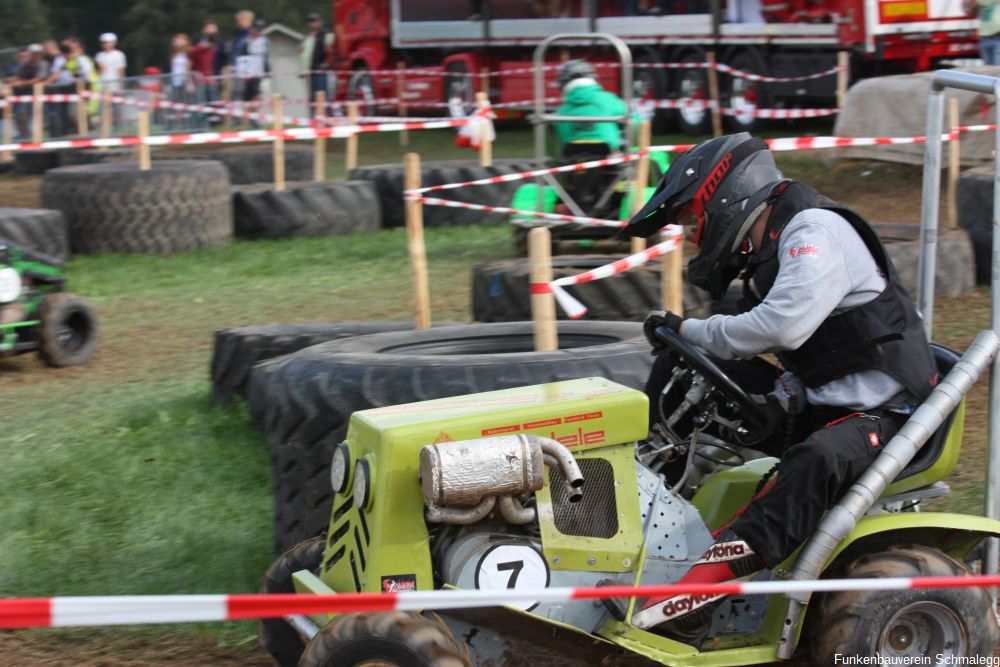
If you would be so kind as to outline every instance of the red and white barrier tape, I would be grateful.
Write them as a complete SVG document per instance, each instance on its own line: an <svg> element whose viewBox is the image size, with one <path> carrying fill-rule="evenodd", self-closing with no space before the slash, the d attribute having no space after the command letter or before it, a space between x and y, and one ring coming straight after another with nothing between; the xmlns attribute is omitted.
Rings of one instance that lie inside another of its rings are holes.
<svg viewBox="0 0 1000 667"><path fill-rule="evenodd" d="M788 108L765 108L745 107L741 108L729 107L719 107L719 112L724 115L731 116L749 116L767 119L790 119L824 117L838 114L840 110L836 108L820 108L810 109ZM649 111L653 109L712 109L720 105L713 101L693 98L682 98L678 99L654 100L641 100L636 102L636 107L641 111Z"/></svg>
<svg viewBox="0 0 1000 667"><path fill-rule="evenodd" d="M417 194L405 193L403 199L422 202L426 205L447 207L500 213L546 220L557 223L573 223L597 226L619 228L625 226L626 222L586 217L576 216L515 209L508 207L495 206L475 204L445 199L427 197ZM4 146L0 145L0 150L4 150Z"/></svg>
<svg viewBox="0 0 1000 667"><path fill-rule="evenodd" d="M632 597L665 597L677 595L757 595L825 592L902 590L1000 586L1000 575L971 575L967 576L814 580L705 583L594 587L558 587L529 590L508 589L488 590L443 590L390 593L340 593L332 595L284 594L124 596L97 596L0 599L0 629L228 621L306 615L399 611L443 610Z"/></svg>
<svg viewBox="0 0 1000 667"><path fill-rule="evenodd" d="M578 319L587 313L588 309L579 301L563 289L566 286L580 284L597 280L628 271L679 248L683 241L680 227L674 226L666 230L670 236L664 241L640 252L600 267L579 274L558 279L548 283L534 283L530 285L530 294L552 293L555 299L571 319Z"/></svg>
<svg viewBox="0 0 1000 667"><path fill-rule="evenodd" d="M11 95L0 100L0 109L9 103L26 102L32 102L39 98L42 102L53 103L66 103L79 101L80 96L76 94L45 94L40 96L28 95Z"/></svg>
<svg viewBox="0 0 1000 667"><path fill-rule="evenodd" d="M42 142L0 144L0 151L131 146L142 144L152 145L233 143L271 141L278 137L288 140L307 140L319 138L343 138L362 133L389 132L408 130L437 129L461 127L477 120L463 119L447 119L430 122L401 122L364 125L345 125L322 127L291 128L280 130L253 130L222 132L211 132L150 136L143 139L139 137L121 137L90 139L57 140Z"/></svg>
<svg viewBox="0 0 1000 667"><path fill-rule="evenodd" d="M735 77L753 81L770 82L797 82L816 79L837 74L846 68L839 65L833 67L827 70L808 75L804 75L783 77L767 76L739 70L723 63L717 63L716 66L717 71L728 74Z"/></svg>

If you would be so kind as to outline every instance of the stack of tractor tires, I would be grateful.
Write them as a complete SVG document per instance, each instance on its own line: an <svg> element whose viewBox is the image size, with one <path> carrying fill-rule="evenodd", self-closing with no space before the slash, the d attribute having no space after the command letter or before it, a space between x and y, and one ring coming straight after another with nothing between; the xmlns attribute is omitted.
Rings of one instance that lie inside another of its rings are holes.
<svg viewBox="0 0 1000 667"><path fill-rule="evenodd" d="M60 151L56 149L36 149L32 150L25 150L14 153L14 170L17 174L24 175L40 175L60 165Z"/></svg>
<svg viewBox="0 0 1000 667"><path fill-rule="evenodd" d="M964 231L956 230L939 233L935 259L935 293L939 296L957 296L974 290L976 280L976 250L969 234ZM877 223L873 225L883 242L903 285L914 299L917 294L920 247L920 225L909 224Z"/></svg>
<svg viewBox="0 0 1000 667"><path fill-rule="evenodd" d="M247 398L252 414L267 433L271 454L275 504L275 546L279 552L326 529L332 496L328 469L334 447L345 438L350 414L364 409L592 376L603 377L637 389L643 389L653 360L639 324L623 322L564 322L558 324L560 349L552 352L533 352L533 330L531 322L450 326L424 330L372 334L323 343L257 365L250 377Z"/></svg>
<svg viewBox="0 0 1000 667"><path fill-rule="evenodd" d="M56 210L8 208L0 208L0 242L7 241L24 246L60 261L68 260L70 253L68 230L65 218L61 212Z"/></svg>
<svg viewBox="0 0 1000 667"><path fill-rule="evenodd" d="M958 180L957 193L958 222L968 233L974 249L976 280L979 284L990 284L991 269L993 224L993 190L994 168L992 163L986 166L973 168L963 172Z"/></svg>
<svg viewBox="0 0 1000 667"><path fill-rule="evenodd" d="M303 236L337 236L346 234L376 231L381 225L381 208L374 184L364 181L340 182L287 182L285 190L276 191L271 184L237 185L232 188L235 233L238 237L253 239L279 239Z"/></svg>
<svg viewBox="0 0 1000 667"><path fill-rule="evenodd" d="M181 161L154 161L150 170L140 171L130 162L112 162L61 168L48 171L43 180L42 200L45 207L62 211L68 221L71 249L76 253L114 252L168 254L230 243L233 235L230 188L227 170L217 162L185 160Z"/></svg>
<svg viewBox="0 0 1000 667"><path fill-rule="evenodd" d="M527 171L536 168L535 164L522 160L497 160L491 167L483 167L472 161L429 161L421 164L421 187L471 181ZM349 173L350 180L366 180L375 184L382 208L382 226L387 228L404 226L403 169L401 164L389 164L356 168ZM524 181L512 181L465 187L427 194L428 196L468 203L498 206L509 206L515 190ZM509 215L505 214L437 206L424 206L424 226L429 227L476 224L481 225L497 225L507 223Z"/></svg>

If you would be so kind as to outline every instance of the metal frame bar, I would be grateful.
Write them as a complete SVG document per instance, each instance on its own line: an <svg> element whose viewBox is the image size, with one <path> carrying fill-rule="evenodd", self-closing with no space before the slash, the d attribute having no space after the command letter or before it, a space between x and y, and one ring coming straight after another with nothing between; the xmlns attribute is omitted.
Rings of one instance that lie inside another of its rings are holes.
<svg viewBox="0 0 1000 667"><path fill-rule="evenodd" d="M838 503L825 515L814 533L805 544L790 573L792 579L810 580L818 577L835 549L856 527L857 523L904 468L985 371L990 366L988 456L986 474L985 514L993 520L1000 518L1000 431L994 421L1000 413L1000 337L1000 165L995 164L990 329L981 332L962 357ZM1000 102L1000 78L952 71L938 71L933 76L929 93L924 167L918 295L918 304L929 339L933 320L934 278L940 196L940 176L945 88L956 88L993 96ZM809 595L791 595L777 650L777 658L788 659L793 655L800 616ZM986 541L983 570L986 574L997 574L1000 551L996 538ZM1000 128L1000 105L996 105L996 121ZM995 146L1000 149L999 130L995 135Z"/></svg>

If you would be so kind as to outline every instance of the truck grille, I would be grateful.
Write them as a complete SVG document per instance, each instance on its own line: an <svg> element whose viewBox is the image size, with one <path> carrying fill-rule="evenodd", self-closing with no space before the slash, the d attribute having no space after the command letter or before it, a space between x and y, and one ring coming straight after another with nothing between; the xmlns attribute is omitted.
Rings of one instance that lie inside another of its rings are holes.
<svg viewBox="0 0 1000 667"><path fill-rule="evenodd" d="M583 499L576 503L569 502L564 483L564 478L560 469L548 468L555 528L560 532L566 535L601 538L608 539L618 534L619 527L615 494L614 473L612 465L608 461L598 458L581 458L576 460L584 477Z"/></svg>

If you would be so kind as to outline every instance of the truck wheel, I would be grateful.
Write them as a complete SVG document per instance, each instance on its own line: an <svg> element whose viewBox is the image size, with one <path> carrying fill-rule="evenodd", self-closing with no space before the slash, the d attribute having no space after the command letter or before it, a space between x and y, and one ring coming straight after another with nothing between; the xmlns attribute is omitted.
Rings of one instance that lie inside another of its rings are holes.
<svg viewBox="0 0 1000 667"><path fill-rule="evenodd" d="M751 113L760 108L765 108L769 106L765 85L761 82L726 74L722 100L723 105L734 110L734 115L727 115L724 120L728 129L733 132L751 131L762 123ZM729 64L737 70L763 75L767 75L767 68L759 51L755 49L737 51Z"/></svg>
<svg viewBox="0 0 1000 667"><path fill-rule="evenodd" d="M652 104L668 97L668 77L665 69L656 67L661 61L657 51L649 47L637 47L633 76L633 96L642 117L650 121L651 129L654 134L666 132L669 128L669 110L655 108Z"/></svg>
<svg viewBox="0 0 1000 667"><path fill-rule="evenodd" d="M295 592L292 577L292 573L303 570L316 572L321 564L325 543L325 537L318 536L295 545L279 556L270 566L264 576L259 592L263 594L286 594ZM262 619L258 624L258 636L260 644L273 658L278 667L295 667L299 662L306 644L295 630L282 618Z"/></svg>
<svg viewBox="0 0 1000 667"><path fill-rule="evenodd" d="M410 612L375 613L343 615L334 618L309 642L299 663L299 667L353 667L363 665L373 665L399 667L472 667L472 661L466 648L458 642L444 623L436 616L428 617Z"/></svg>
<svg viewBox="0 0 1000 667"><path fill-rule="evenodd" d="M951 589L912 589L892 591L839 592L824 595L819 601L818 617L811 620L811 627L816 629L812 640L813 664L833 664L835 655L874 655L903 657L924 656L934 660L936 656L991 656L1000 638L1000 631L992 611L990 598L984 588L970 587ZM908 545L860 557L849 566L844 576L852 578L889 577L962 576L970 574L965 566L936 549L920 545Z"/></svg>
<svg viewBox="0 0 1000 667"><path fill-rule="evenodd" d="M46 297L40 309L40 342L39 355L44 362L53 367L68 367L86 363L92 355L97 342L98 330L97 321L92 309L84 300L71 293L56 293Z"/></svg>
<svg viewBox="0 0 1000 667"><path fill-rule="evenodd" d="M362 116L375 116L377 111L375 103L376 93L374 81L368 70L363 64L353 69L348 82L347 99L358 103L358 113Z"/></svg>
<svg viewBox="0 0 1000 667"><path fill-rule="evenodd" d="M475 110L475 86L466 65L460 61L447 65L444 87L444 101L448 106L449 115L454 118L470 117Z"/></svg>
<svg viewBox="0 0 1000 667"><path fill-rule="evenodd" d="M678 69L675 88L678 92L678 101L695 104L706 103L709 97L707 70L699 68ZM704 106L683 107L676 110L676 116L679 128L685 135L699 135L709 132L711 115L709 107ZM681 57L680 62L685 63L706 63L706 55L701 49L694 51L689 51Z"/></svg>

